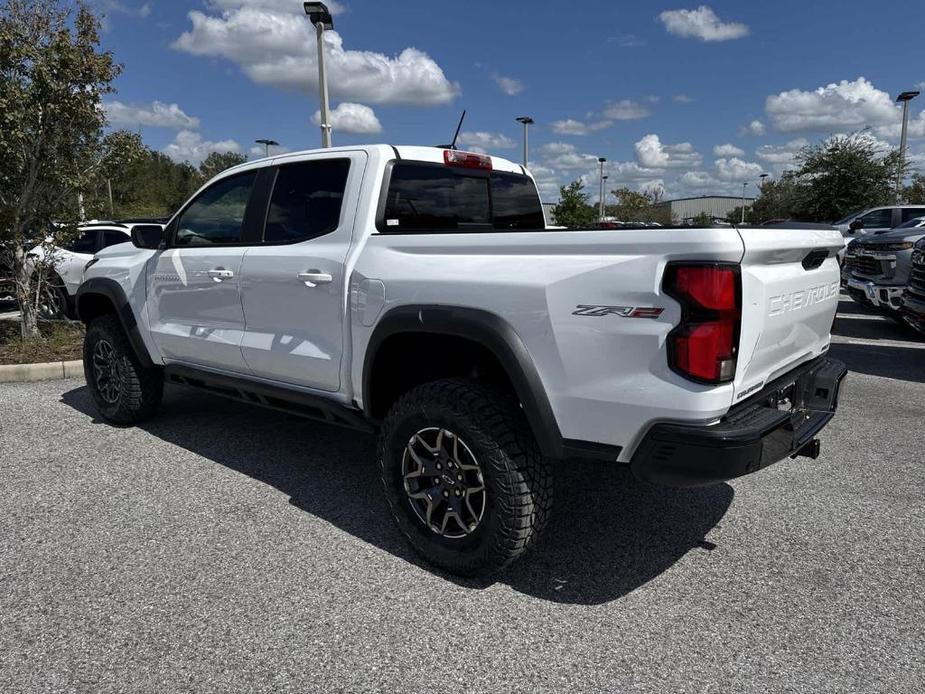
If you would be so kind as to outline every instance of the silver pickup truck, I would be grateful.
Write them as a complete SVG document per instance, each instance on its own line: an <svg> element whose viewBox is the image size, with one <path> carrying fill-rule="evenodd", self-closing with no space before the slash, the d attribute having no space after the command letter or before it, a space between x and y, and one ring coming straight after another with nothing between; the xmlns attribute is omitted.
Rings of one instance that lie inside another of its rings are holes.
<svg viewBox="0 0 925 694"><path fill-rule="evenodd" d="M925 216L912 219L892 230L873 234L852 241L847 247L845 268L842 281L851 297L901 322L900 313L903 293L910 276L913 245L925 235Z"/></svg>

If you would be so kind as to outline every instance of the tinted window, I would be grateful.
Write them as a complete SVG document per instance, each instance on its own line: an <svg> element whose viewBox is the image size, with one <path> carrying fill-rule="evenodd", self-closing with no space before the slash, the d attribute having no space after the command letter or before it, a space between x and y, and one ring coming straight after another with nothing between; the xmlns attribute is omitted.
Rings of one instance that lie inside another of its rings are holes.
<svg viewBox="0 0 925 694"><path fill-rule="evenodd" d="M66 245L66 249L76 253L89 254L93 254L97 252L98 248L98 229L91 229L83 232L72 241Z"/></svg>
<svg viewBox="0 0 925 694"><path fill-rule="evenodd" d="M925 216L925 207L921 207L917 208L905 208L901 210L901 221L904 223L910 220Z"/></svg>
<svg viewBox="0 0 925 694"><path fill-rule="evenodd" d="M386 231L491 229L491 223L487 176L478 177L464 174L449 167L397 163L393 166L384 215Z"/></svg>
<svg viewBox="0 0 925 694"><path fill-rule="evenodd" d="M863 220L865 229L878 228L888 228L892 226L892 210L888 208L873 211L865 215L861 219Z"/></svg>
<svg viewBox="0 0 925 694"><path fill-rule="evenodd" d="M241 240L242 225L246 208L257 171L252 171L220 180L207 189L183 212L178 221L174 242L177 246L222 244L235 243Z"/></svg>
<svg viewBox="0 0 925 694"><path fill-rule="evenodd" d="M281 167L276 178L268 212L263 241L270 243L294 242L318 237L335 230L339 223L342 203L350 163L348 159L334 159L292 164Z"/></svg>
<svg viewBox="0 0 925 694"><path fill-rule="evenodd" d="M105 248L114 245L130 241L130 237L124 232L115 230L105 229L103 231L103 236L101 248Z"/></svg>
<svg viewBox="0 0 925 694"><path fill-rule="evenodd" d="M491 175L491 183L494 229L541 229L545 227L545 219L535 185L528 176L498 172Z"/></svg>

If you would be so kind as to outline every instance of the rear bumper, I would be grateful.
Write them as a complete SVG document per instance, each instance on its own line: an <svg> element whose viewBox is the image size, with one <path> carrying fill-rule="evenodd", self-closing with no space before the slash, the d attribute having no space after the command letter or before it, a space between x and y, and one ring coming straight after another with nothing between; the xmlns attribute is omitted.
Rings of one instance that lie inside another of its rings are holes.
<svg viewBox="0 0 925 694"><path fill-rule="evenodd" d="M700 486L719 482L754 472L792 455L813 444L816 435L833 418L837 405L839 387L848 369L842 362L823 356L799 367L769 384L754 396L733 408L719 423L711 425L693 425L662 423L653 425L635 452L630 464L635 476L646 481L676 487Z"/></svg>

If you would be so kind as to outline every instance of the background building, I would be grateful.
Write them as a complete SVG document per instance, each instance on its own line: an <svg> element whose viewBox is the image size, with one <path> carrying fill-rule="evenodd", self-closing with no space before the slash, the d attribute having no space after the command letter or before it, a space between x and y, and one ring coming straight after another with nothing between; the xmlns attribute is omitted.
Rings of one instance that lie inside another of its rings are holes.
<svg viewBox="0 0 925 694"><path fill-rule="evenodd" d="M743 198L734 196L703 196L662 201L655 206L658 210L666 210L673 221L682 224L688 222L704 213L712 218L725 219L730 212L742 205ZM746 207L750 206L756 198L745 197L745 203Z"/></svg>

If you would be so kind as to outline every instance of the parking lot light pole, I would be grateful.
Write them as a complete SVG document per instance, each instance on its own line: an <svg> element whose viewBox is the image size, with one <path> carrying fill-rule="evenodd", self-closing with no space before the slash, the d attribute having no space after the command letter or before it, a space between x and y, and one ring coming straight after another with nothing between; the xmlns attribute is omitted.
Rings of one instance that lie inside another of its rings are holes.
<svg viewBox="0 0 925 694"><path fill-rule="evenodd" d="M599 205L600 209L599 214L599 221L603 221L604 213L604 198L603 194L604 186L604 181L603 166L607 159L603 157L599 157L598 160L600 167L600 172L599 176L600 180L600 198Z"/></svg>
<svg viewBox="0 0 925 694"><path fill-rule="evenodd" d="M516 117L516 121L523 125L523 165L526 169L528 165L528 127L535 122L531 117L527 116Z"/></svg>
<svg viewBox="0 0 925 694"><path fill-rule="evenodd" d="M269 155L269 146L276 146L279 144L277 141L270 139L258 139L254 142L258 144L263 144L265 147L265 156L268 157Z"/></svg>
<svg viewBox="0 0 925 694"><path fill-rule="evenodd" d="M321 121L320 126L322 133L322 148L331 148L331 126L329 122L329 110L328 93L324 57L324 43L323 38L325 29L333 29L333 19L326 5L321 2L303 2L303 9L316 30L319 80Z"/></svg>
<svg viewBox="0 0 925 694"><path fill-rule="evenodd" d="M908 119L908 110L909 102L921 93L918 91L906 91L899 94L896 101L903 105L901 136L899 152L899 159L897 167L896 186L896 203L902 202L903 193L902 182L905 163L907 137Z"/></svg>
<svg viewBox="0 0 925 694"><path fill-rule="evenodd" d="M602 180L603 184L602 193L602 200L604 201L604 205L602 205L602 220L606 213L606 189L607 185L606 182L609 177L608 175L603 175Z"/></svg>
<svg viewBox="0 0 925 694"><path fill-rule="evenodd" d="M745 224L745 202L746 190L748 183L743 181L742 205L741 210L741 224Z"/></svg>

